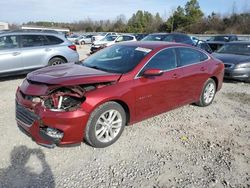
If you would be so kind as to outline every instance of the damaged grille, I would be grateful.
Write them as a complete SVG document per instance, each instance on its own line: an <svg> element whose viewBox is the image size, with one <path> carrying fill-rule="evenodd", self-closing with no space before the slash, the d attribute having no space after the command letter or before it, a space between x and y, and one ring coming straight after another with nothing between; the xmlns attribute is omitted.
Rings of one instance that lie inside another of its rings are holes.
<svg viewBox="0 0 250 188"><path fill-rule="evenodd" d="M19 122L20 121L29 127L34 123L34 121L38 120L40 118L37 115L20 105L16 102L16 118Z"/></svg>

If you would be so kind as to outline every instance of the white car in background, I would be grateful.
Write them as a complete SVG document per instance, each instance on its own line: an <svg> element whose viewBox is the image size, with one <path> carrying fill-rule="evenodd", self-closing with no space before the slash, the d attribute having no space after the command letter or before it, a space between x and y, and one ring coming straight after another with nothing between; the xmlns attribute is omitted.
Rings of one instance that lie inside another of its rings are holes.
<svg viewBox="0 0 250 188"><path fill-rule="evenodd" d="M92 36L92 42L101 40L102 39L110 35L119 35L117 33L113 32L102 32L104 33L99 33L96 35Z"/></svg>
<svg viewBox="0 0 250 188"><path fill-rule="evenodd" d="M75 43L75 40L80 36L76 34L73 34L67 37L67 39L73 43Z"/></svg>
<svg viewBox="0 0 250 188"><path fill-rule="evenodd" d="M132 41L136 41L136 37L132 35L127 35L123 34L125 35L109 35L102 39L98 41L93 42L91 46L90 53L92 54L99 50L108 46L110 46L116 43L121 42Z"/></svg>

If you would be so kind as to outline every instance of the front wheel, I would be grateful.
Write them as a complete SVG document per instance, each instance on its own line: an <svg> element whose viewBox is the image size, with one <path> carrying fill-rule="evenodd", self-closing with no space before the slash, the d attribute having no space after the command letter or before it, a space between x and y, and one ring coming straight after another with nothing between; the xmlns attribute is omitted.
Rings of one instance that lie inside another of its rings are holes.
<svg viewBox="0 0 250 188"><path fill-rule="evenodd" d="M109 146L115 142L120 136L122 133L126 123L126 114L124 110L121 105L115 102L108 102L101 105L91 113L90 117L87 124L85 131L85 141L94 147L101 148Z"/></svg>
<svg viewBox="0 0 250 188"><path fill-rule="evenodd" d="M195 103L199 106L204 107L210 105L213 101L215 96L216 90L216 84L214 80L210 78L206 81L206 82L203 87L203 89L201 93L199 102Z"/></svg>

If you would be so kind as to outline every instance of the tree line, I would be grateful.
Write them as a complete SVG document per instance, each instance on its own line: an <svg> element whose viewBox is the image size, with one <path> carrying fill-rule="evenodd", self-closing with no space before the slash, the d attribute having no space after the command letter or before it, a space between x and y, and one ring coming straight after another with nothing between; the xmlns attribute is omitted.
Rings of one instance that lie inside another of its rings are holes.
<svg viewBox="0 0 250 188"><path fill-rule="evenodd" d="M198 0L188 0L184 7L179 6L174 10L167 20L164 20L158 12L154 15L147 11L138 10L132 17L127 20L124 15L120 15L114 20L105 20L95 21L88 19L82 21L71 23L45 22L44 21L38 22L29 22L24 25L32 25L48 27L59 27L68 28L72 31L79 32L79 31L86 32L104 32L110 31L132 33L141 33L164 32L177 32L207 34L227 33L246 34L250 34L250 11L243 13L235 13L234 11L226 16L222 16L221 14L213 12L206 17L204 13L201 9Z"/></svg>

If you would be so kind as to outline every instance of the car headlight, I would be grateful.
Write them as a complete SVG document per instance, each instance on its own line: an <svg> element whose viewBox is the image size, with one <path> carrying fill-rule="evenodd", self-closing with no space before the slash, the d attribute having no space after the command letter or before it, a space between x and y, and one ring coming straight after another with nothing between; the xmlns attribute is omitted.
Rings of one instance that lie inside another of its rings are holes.
<svg viewBox="0 0 250 188"><path fill-rule="evenodd" d="M246 63L242 63L235 66L238 68L250 68L250 62Z"/></svg>

